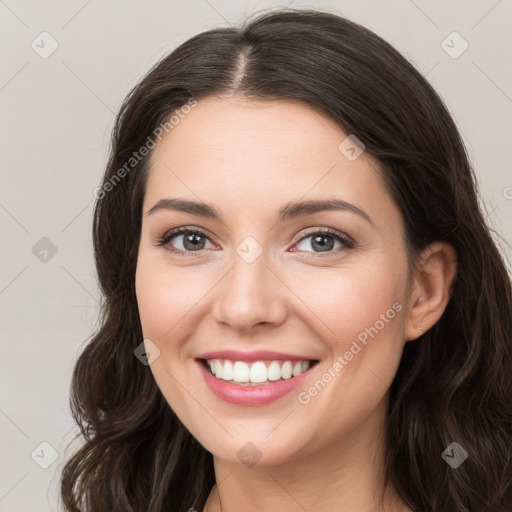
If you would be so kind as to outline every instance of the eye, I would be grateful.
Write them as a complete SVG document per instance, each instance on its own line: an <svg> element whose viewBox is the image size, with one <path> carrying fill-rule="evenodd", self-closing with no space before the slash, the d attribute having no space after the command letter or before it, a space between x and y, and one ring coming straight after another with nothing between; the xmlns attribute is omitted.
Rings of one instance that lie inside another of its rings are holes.
<svg viewBox="0 0 512 512"><path fill-rule="evenodd" d="M166 233L156 241L156 245L165 247L170 252L179 256L191 256L195 253L200 253L208 248L206 246L207 242L212 243L205 232L198 228L193 228L184 226L173 230ZM352 239L342 233L330 228L325 229L318 229L311 231L298 242L295 247L303 243L307 247L300 250L308 252L306 240L311 239L309 246L315 254L319 254L323 253L330 254L339 252L333 249L337 241L339 245L338 249L355 247L355 243ZM174 238L181 239L179 243L171 242ZM176 247L174 244L181 245L181 247Z"/></svg>
<svg viewBox="0 0 512 512"><path fill-rule="evenodd" d="M196 228L192 229L187 227L181 227L164 234L157 242L157 246L165 246L172 253L174 253L180 256L187 256L194 252L200 252L208 247L205 247L207 239L209 242L209 239L203 231ZM182 240L176 244L183 246L176 248L170 242L175 238Z"/></svg>
<svg viewBox="0 0 512 512"><path fill-rule="evenodd" d="M302 238L297 246L302 243L307 247L313 248L315 253L317 249L319 253L328 253L328 254L339 251L332 251L336 242L340 244L341 248L353 248L355 244L350 238L334 229L328 228L314 231ZM305 241L311 239L308 243Z"/></svg>

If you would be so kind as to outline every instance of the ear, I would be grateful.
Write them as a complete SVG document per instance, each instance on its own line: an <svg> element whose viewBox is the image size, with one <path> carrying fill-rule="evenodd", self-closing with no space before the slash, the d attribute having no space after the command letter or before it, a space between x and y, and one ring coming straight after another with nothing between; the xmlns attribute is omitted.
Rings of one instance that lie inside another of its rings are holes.
<svg viewBox="0 0 512 512"><path fill-rule="evenodd" d="M451 245L441 242L433 242L422 253L417 264L417 268L410 288L408 310L405 327L405 340L409 341L417 338L433 326L441 317L450 298L453 285L457 270L457 253Z"/></svg>

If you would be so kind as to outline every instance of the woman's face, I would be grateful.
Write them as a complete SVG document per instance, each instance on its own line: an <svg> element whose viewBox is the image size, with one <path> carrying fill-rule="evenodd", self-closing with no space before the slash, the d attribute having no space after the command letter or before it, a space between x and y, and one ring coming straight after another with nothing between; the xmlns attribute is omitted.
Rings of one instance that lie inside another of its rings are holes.
<svg viewBox="0 0 512 512"><path fill-rule="evenodd" d="M136 276L136 291L144 339L151 356L151 370L166 400L193 436L215 456L226 461L276 464L310 455L357 436L375 436L387 405L387 392L398 366L406 336L405 319L408 297L408 276L401 215L384 188L373 159L358 147L332 121L299 102L256 102L227 96L200 100L156 146L152 157L143 207L143 218ZM346 207L328 209L290 205L330 200ZM180 226L192 233L178 233L158 245L159 240ZM176 206L176 199L202 204L202 208ZM208 371L203 359L210 359L217 376ZM304 373L309 361L317 361Z"/></svg>

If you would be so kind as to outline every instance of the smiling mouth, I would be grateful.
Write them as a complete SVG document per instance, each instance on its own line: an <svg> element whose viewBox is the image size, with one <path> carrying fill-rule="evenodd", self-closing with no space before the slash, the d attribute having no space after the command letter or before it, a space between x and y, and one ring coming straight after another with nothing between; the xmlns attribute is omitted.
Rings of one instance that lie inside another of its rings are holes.
<svg viewBox="0 0 512 512"><path fill-rule="evenodd" d="M231 384L236 384L246 386L253 386L270 385L275 382L292 379L304 373L317 364L319 360L304 360L300 361L284 360L274 360L246 362L247 361L237 361L225 359L199 359L204 367L216 378Z"/></svg>

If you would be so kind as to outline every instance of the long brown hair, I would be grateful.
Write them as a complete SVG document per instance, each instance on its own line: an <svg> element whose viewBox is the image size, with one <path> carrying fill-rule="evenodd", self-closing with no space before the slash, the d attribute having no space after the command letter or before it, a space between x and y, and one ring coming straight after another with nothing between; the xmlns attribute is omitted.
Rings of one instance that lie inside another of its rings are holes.
<svg viewBox="0 0 512 512"><path fill-rule="evenodd" d="M134 285L145 183L150 153L135 163L130 159L171 115L190 101L225 93L237 93L255 100L297 99L334 119L346 134L355 134L378 162L390 192L404 218L408 256L411 262L427 244L437 240L452 244L458 255L458 271L448 306L437 324L417 340L406 343L399 368L391 387L387 430L386 483L392 483L404 501L416 512L510 512L512 508L512 322L511 285L506 267L481 210L475 177L457 128L439 96L417 70L385 41L360 25L328 12L285 9L260 14L239 28L218 28L192 37L155 65L125 100L115 121L110 156L94 211L93 236L97 275L103 297L100 326L78 359L73 375L70 400L72 412L84 439L82 447L67 461L62 472L61 497L67 511L152 512L201 510L215 481L212 457L185 428L165 400L148 368L134 356L134 349L143 341ZM441 454L454 441L464 448L469 456L456 470L444 461Z"/></svg>

